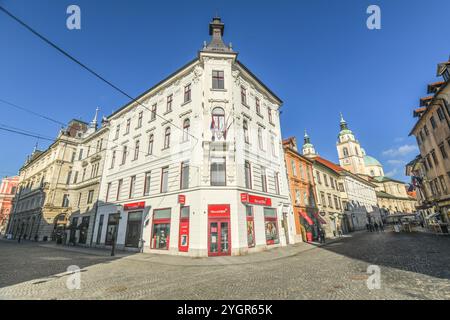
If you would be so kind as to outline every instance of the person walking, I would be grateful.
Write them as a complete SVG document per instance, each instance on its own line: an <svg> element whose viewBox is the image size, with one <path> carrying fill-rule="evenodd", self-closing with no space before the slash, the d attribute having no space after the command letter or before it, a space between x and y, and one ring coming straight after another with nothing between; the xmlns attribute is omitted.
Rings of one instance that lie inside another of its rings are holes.
<svg viewBox="0 0 450 320"><path fill-rule="evenodd" d="M379 227L376 221L374 224L375 231L378 232L379 232Z"/></svg>
<svg viewBox="0 0 450 320"><path fill-rule="evenodd" d="M322 228L321 230L321 239L322 243L325 243L326 241L326 235L324 230Z"/></svg>
<svg viewBox="0 0 450 320"><path fill-rule="evenodd" d="M381 232L384 232L384 224L380 222L380 223L379 227Z"/></svg>
<svg viewBox="0 0 450 320"><path fill-rule="evenodd" d="M366 223L366 228L368 233L370 231L370 227L369 223Z"/></svg>

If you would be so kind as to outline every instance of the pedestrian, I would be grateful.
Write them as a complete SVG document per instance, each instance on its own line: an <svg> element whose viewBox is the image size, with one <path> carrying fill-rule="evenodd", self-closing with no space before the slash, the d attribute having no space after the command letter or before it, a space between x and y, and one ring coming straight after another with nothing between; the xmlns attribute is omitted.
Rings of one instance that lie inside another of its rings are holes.
<svg viewBox="0 0 450 320"><path fill-rule="evenodd" d="M370 230L370 228L369 223L366 223L366 228L368 233Z"/></svg>
<svg viewBox="0 0 450 320"><path fill-rule="evenodd" d="M373 227L372 223L369 223L369 231L372 232L373 232Z"/></svg>
<svg viewBox="0 0 450 320"><path fill-rule="evenodd" d="M374 224L375 231L378 232L379 232L379 227L376 221Z"/></svg>
<svg viewBox="0 0 450 320"><path fill-rule="evenodd" d="M326 242L326 235L324 230L322 228L321 231L321 242L324 243Z"/></svg>
<svg viewBox="0 0 450 320"><path fill-rule="evenodd" d="M18 242L19 244L21 241L21 239L22 235L20 234L19 233Z"/></svg>
<svg viewBox="0 0 450 320"><path fill-rule="evenodd" d="M382 223L380 223L379 228L380 226L380 231L383 232L384 232L384 224Z"/></svg>

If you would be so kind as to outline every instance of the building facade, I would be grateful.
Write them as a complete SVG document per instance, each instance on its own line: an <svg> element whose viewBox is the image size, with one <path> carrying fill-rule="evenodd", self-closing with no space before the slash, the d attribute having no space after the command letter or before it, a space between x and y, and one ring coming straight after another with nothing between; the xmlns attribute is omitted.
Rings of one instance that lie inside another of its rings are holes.
<svg viewBox="0 0 450 320"><path fill-rule="evenodd" d="M291 199L293 210L295 226L295 234L294 236L295 242L309 242L317 240L319 236L319 231L322 227L323 218L319 218L316 198L315 185L313 175L313 170L312 161L301 155L298 151L296 138L292 137L283 141L284 152Z"/></svg>
<svg viewBox="0 0 450 320"><path fill-rule="evenodd" d="M419 191L419 196L421 200L419 209L426 210L430 213L429 217L437 218L442 225L448 226L450 219L450 130L450 61L438 65L438 76L444 80L428 85L428 90L429 96L420 100L420 107L414 111L414 116L417 120L410 134L415 136L420 150L420 156L407 166L410 175L412 173L413 184Z"/></svg>
<svg viewBox="0 0 450 320"><path fill-rule="evenodd" d="M65 244L88 246L92 244L93 231L93 227L98 206L98 200L99 190L104 164L109 132L109 125L107 121L102 121L100 129L98 127L97 120L98 108L96 114L86 131L79 138L74 160L69 168L66 181L68 189L71 211L68 218L69 225L65 233Z"/></svg>
<svg viewBox="0 0 450 320"><path fill-rule="evenodd" d="M11 212L13 204L13 200L16 193L19 179L16 175L15 177L4 177L0 185L0 237L5 236L6 230Z"/></svg>
<svg viewBox="0 0 450 320"><path fill-rule="evenodd" d="M273 247L285 245L293 240L294 227L282 149L279 111L282 101L237 59L237 53L223 42L224 25L219 18L214 18L209 27L211 41L200 50L198 57L107 118L110 128L106 158L99 195L99 204L93 236L95 245L102 247L115 245L119 248L157 253L165 253L196 256L238 255Z"/></svg>
<svg viewBox="0 0 450 320"><path fill-rule="evenodd" d="M54 240L63 233L71 210L69 198L68 176L74 161L79 137L87 130L87 124L78 120L71 120L66 129L62 129L55 141L44 151L34 150L20 170L19 175L19 190L14 201L14 207L8 231L15 238L19 237L39 241L45 241Z"/></svg>

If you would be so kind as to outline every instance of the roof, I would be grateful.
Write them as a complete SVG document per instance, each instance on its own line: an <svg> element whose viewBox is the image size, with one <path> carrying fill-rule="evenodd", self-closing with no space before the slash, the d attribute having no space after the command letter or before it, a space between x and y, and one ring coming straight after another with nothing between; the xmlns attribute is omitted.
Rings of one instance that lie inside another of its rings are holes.
<svg viewBox="0 0 450 320"><path fill-rule="evenodd" d="M376 194L377 198L386 198L390 199L405 200L414 201L417 200L409 196L407 197L400 197L392 195L382 191L376 191Z"/></svg>
<svg viewBox="0 0 450 320"><path fill-rule="evenodd" d="M364 157L364 162L366 166L382 166L382 164L376 159L370 156L366 155Z"/></svg>
<svg viewBox="0 0 450 320"><path fill-rule="evenodd" d="M427 109L427 107L421 107L416 109L415 109L413 113L413 117L420 117Z"/></svg>
<svg viewBox="0 0 450 320"><path fill-rule="evenodd" d="M406 185L406 183L402 181L393 179L389 177L384 176L381 176L377 177L373 177L372 180L376 180L375 181L380 183L387 182L394 182L399 183L405 185Z"/></svg>
<svg viewBox="0 0 450 320"><path fill-rule="evenodd" d="M343 171L344 169L338 165L330 161L319 156L316 156L313 160L336 172L337 173L339 173Z"/></svg>

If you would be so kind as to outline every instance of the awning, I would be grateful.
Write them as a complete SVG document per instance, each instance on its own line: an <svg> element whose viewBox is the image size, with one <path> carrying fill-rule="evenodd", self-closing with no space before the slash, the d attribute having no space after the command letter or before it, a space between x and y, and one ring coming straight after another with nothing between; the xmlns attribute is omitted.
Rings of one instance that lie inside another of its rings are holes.
<svg viewBox="0 0 450 320"><path fill-rule="evenodd" d="M302 211L300 211L302 217L306 220L308 224L312 226L313 224L314 226L314 223L311 218L307 215L308 214Z"/></svg>
<svg viewBox="0 0 450 320"><path fill-rule="evenodd" d="M319 220L320 224L327 224L325 220L317 213L314 213L314 216Z"/></svg>

